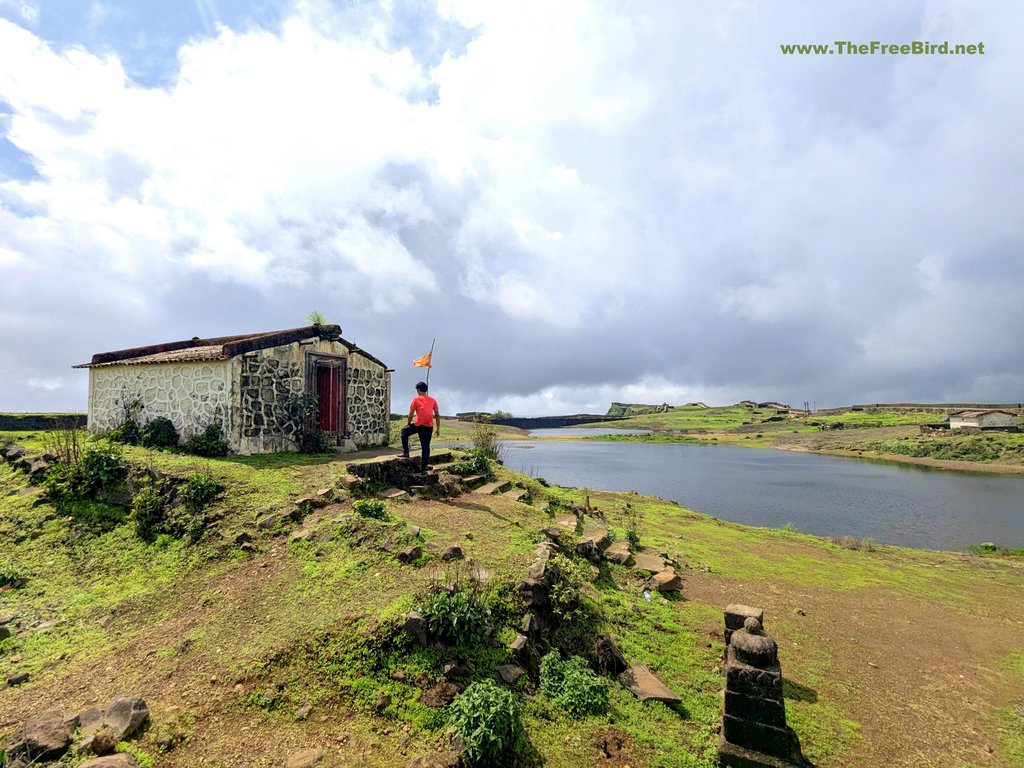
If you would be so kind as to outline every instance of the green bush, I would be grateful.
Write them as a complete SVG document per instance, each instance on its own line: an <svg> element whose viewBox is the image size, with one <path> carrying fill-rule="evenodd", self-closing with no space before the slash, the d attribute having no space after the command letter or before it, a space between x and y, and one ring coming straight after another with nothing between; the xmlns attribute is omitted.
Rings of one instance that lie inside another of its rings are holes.
<svg viewBox="0 0 1024 768"><path fill-rule="evenodd" d="M464 746L463 758L471 765L495 766L512 763L522 735L522 727L520 722L518 700L513 693L498 686L494 681L487 680L471 684L455 698L449 707L449 725Z"/></svg>
<svg viewBox="0 0 1024 768"><path fill-rule="evenodd" d="M480 595L471 590L460 589L452 593L442 590L431 594L419 608L431 633L444 642L455 645L474 645L482 643L486 637L490 621L490 611Z"/></svg>
<svg viewBox="0 0 1024 768"><path fill-rule="evenodd" d="M167 447L176 447L179 442L179 433L171 420L162 416L155 418L144 425L140 432L140 441L143 446L160 448Z"/></svg>
<svg viewBox="0 0 1024 768"><path fill-rule="evenodd" d="M51 468L47 475L45 485L47 492L58 506L77 501L95 500L99 494L114 489L127 478L129 467L118 447L113 444L91 446L84 452L80 461L76 463L59 464Z"/></svg>
<svg viewBox="0 0 1024 768"><path fill-rule="evenodd" d="M203 432L194 435L184 442L182 447L185 452L194 455L205 457L222 457L228 455L228 443L224 440L221 426L217 423L208 425Z"/></svg>
<svg viewBox="0 0 1024 768"><path fill-rule="evenodd" d="M583 595L582 586L588 582L589 574L581 565L558 553L549 560L544 579L548 587L548 594L551 610L549 631L545 637L550 647L559 648L568 653L587 653L590 641L600 621L600 617L594 604Z"/></svg>
<svg viewBox="0 0 1024 768"><path fill-rule="evenodd" d="M0 565L0 587L9 586L13 588L17 588L23 584L24 578L15 566L7 564L8 565Z"/></svg>
<svg viewBox="0 0 1024 768"><path fill-rule="evenodd" d="M196 513L200 512L207 508L221 491L222 487L210 472L190 474L183 485L178 490L178 497L189 512Z"/></svg>
<svg viewBox="0 0 1024 768"><path fill-rule="evenodd" d="M353 502L353 510L358 516L371 518L379 520L386 520L389 518L387 502L379 499L361 499Z"/></svg>
<svg viewBox="0 0 1024 768"><path fill-rule="evenodd" d="M448 471L459 476L464 477L471 475L491 475L491 470L490 463L485 455L476 451L471 451L463 458L453 463Z"/></svg>
<svg viewBox="0 0 1024 768"><path fill-rule="evenodd" d="M575 718L591 715L603 714L607 711L609 690L608 681L594 673L590 668L586 660L576 655L566 661L562 661L557 651L553 651L542 657L540 669L540 685L542 692Z"/></svg>
<svg viewBox="0 0 1024 768"><path fill-rule="evenodd" d="M131 512L129 517L134 527L137 536L148 543L154 541L157 535L162 532L162 526L164 518L164 500L158 489L152 485L146 485L139 490L133 498Z"/></svg>

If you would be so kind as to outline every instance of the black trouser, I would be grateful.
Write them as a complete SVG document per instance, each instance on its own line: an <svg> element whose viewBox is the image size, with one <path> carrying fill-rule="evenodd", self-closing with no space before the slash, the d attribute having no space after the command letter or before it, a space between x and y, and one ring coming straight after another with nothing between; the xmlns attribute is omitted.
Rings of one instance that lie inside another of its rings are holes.
<svg viewBox="0 0 1024 768"><path fill-rule="evenodd" d="M409 454L409 438L413 433L418 434L422 450L421 471L425 472L429 466L430 444L432 435L433 427L429 426L413 425L408 425L401 430L402 451L407 457Z"/></svg>

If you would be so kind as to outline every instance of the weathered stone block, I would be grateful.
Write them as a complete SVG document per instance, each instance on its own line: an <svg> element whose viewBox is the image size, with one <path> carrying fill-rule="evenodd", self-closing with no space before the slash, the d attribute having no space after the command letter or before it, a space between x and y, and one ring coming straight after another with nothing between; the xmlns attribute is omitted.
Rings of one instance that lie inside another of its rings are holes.
<svg viewBox="0 0 1024 768"><path fill-rule="evenodd" d="M725 694L725 701L724 710L726 715L783 729L786 727L784 703L781 697L764 698L751 696L727 690Z"/></svg>
<svg viewBox="0 0 1024 768"><path fill-rule="evenodd" d="M730 645L726 668L726 690L763 698L782 698L782 680L781 667L777 664L764 669L759 669L742 663L735 659Z"/></svg>
<svg viewBox="0 0 1024 768"><path fill-rule="evenodd" d="M748 749L784 758L789 756L789 737L786 729L774 727L730 716L724 714L722 733L726 741Z"/></svg>

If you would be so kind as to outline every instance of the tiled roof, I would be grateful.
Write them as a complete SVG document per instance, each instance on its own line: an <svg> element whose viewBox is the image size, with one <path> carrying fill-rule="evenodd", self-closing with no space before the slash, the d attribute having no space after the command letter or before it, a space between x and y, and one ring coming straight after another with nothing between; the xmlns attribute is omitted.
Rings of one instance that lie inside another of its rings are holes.
<svg viewBox="0 0 1024 768"><path fill-rule="evenodd" d="M196 362L228 359L244 353L283 345L312 338L317 338L339 341L351 351L387 368L386 364L341 337L341 327L336 325L316 325L300 328L204 339L199 338L96 354L89 363L73 366L77 368L89 368L128 365Z"/></svg>

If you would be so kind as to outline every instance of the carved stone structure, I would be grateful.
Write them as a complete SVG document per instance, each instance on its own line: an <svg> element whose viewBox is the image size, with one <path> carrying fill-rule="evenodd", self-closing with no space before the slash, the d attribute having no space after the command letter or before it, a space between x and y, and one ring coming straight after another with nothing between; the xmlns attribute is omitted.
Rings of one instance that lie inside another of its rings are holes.
<svg viewBox="0 0 1024 768"><path fill-rule="evenodd" d="M325 430L332 444L359 447L387 444L389 429L390 395L390 370L381 361L342 338L336 324L262 333L182 341L94 355L90 363L78 367L90 370L88 426L92 432L109 431L123 422L126 402L137 401L141 404L140 422L162 416L171 420L184 440L213 424L219 424L232 451L243 454L296 449L299 426L291 406L297 397L307 393L314 395L318 411L313 425Z"/></svg>
<svg viewBox="0 0 1024 768"><path fill-rule="evenodd" d="M804 765L797 736L786 724L781 673L776 643L764 633L759 619L751 616L746 618L743 628L732 631L726 655L726 679L723 721L719 745L720 764L725 768L791 768Z"/></svg>

